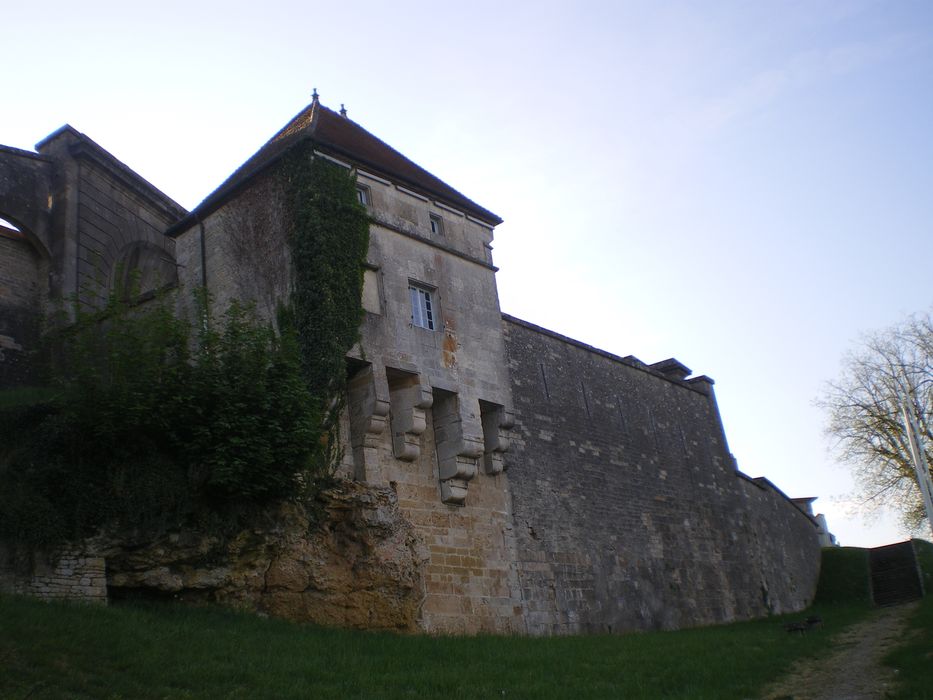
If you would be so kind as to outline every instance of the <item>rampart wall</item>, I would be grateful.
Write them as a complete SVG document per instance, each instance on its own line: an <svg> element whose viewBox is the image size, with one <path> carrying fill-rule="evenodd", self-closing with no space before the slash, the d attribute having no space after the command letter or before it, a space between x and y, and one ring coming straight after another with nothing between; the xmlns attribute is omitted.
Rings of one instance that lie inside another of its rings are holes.
<svg viewBox="0 0 933 700"><path fill-rule="evenodd" d="M72 149L79 162L76 209L78 226L76 273L79 294L87 300L112 288L149 292L176 283L176 273L172 240L162 234L165 228L181 211L156 200L139 184L121 176L119 171L92 148L82 143L80 149Z"/></svg>
<svg viewBox="0 0 933 700"><path fill-rule="evenodd" d="M726 446L710 379L684 380L650 368L632 358L618 358L508 316L504 323L511 372L516 425L508 475L512 492L519 570L529 633L605 632L629 629L669 629L728 621L803 608L812 599L820 566L816 524L769 484L749 480L738 473Z"/></svg>
<svg viewBox="0 0 933 700"><path fill-rule="evenodd" d="M819 568L818 526L769 482L738 473L726 443L710 379L696 377L674 359L648 366L634 358L620 358L500 313L490 250L492 226L383 178L360 172L372 218L370 245L364 275L362 340L347 359L350 382L344 425L344 457L337 474L383 493L399 526L392 529L380 596L398 585L400 618L370 626L416 627L431 632L585 633L694 626L802 609L812 599ZM67 126L40 144L41 163L55 164L48 187L34 195L49 207L51 261L24 236L0 235L0 310L37 308L44 296L62 299L84 287L130 285L126 271L137 270L145 292L179 278L180 309L190 313L191 291L205 284L221 310L233 299L252 301L269 317L290 286L281 194L270 175L260 173L219 208L205 211L168 239L161 231L184 215L182 209L80 133ZM70 556L22 563L0 556L0 588L43 596L107 597L104 559ZM279 612L319 620L318 572L304 546L253 589L255 600L274 598ZM334 567L348 583L327 594L326 621L366 626L365 609L376 596L372 587L360 591L357 550L368 555L372 547L351 541L348 558L337 552ZM115 587L173 590L179 577L151 578L147 562L128 579L126 562L108 554L107 576ZM430 295L434 317L430 328L414 322L412 298L419 290ZM215 570L191 572L176 562L183 588L206 589ZM212 589L217 599L235 599L243 581L235 577ZM338 527L330 551L346 544ZM338 522L349 500L333 506ZM381 506L367 522L381 523ZM355 611L340 619L340 607Z"/></svg>
<svg viewBox="0 0 933 700"><path fill-rule="evenodd" d="M370 247L366 263L367 285L360 345L351 352L352 375L342 435L346 441L337 475L381 488L389 487L397 495L399 511L414 527L423 545L423 588L418 623L423 631L443 633L525 632L515 569L507 480L496 460L502 459L497 437L502 417L491 409L508 406L509 384L499 329L500 319L493 267L481 257L491 233L461 215L432 205L375 178L364 176L371 199ZM287 294L287 248L273 175L262 174L236 197L175 237L181 289L192 289L205 279L216 308L222 311L233 298L254 302L261 313L269 314ZM410 281L424 283L434 294L435 329L412 326ZM428 211L444 219L444 234L429 232ZM444 461L461 466L465 473L442 473ZM458 490L451 497L446 482L452 477ZM273 284L257 286L256 277ZM456 254L441 254L442 246Z"/></svg>

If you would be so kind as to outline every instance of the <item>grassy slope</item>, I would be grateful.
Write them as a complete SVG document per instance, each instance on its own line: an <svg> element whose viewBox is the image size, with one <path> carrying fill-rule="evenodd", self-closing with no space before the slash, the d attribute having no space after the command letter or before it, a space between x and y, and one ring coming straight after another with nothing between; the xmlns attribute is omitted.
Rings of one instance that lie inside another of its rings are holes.
<svg viewBox="0 0 933 700"><path fill-rule="evenodd" d="M820 604L831 604L843 602L861 603L871 605L871 597L868 549L853 547L823 548L821 569L815 603Z"/></svg>
<svg viewBox="0 0 933 700"><path fill-rule="evenodd" d="M913 542L923 580L924 590L927 595L933 595L933 543L919 539L914 539Z"/></svg>
<svg viewBox="0 0 933 700"><path fill-rule="evenodd" d="M906 637L904 645L887 655L884 663L897 669L899 684L893 698L917 700L933 698L933 594L928 593L922 601L918 610L911 619L910 631Z"/></svg>
<svg viewBox="0 0 933 700"><path fill-rule="evenodd" d="M163 605L98 607L44 603L13 597L0 597L0 697L42 698L290 698L415 697L606 698L610 697L739 698L754 696L755 690L779 675L797 657L820 652L832 634L868 611L858 604L819 607L826 623L824 630L800 636L784 632L781 618L687 631L607 636L547 638L482 637L454 638L365 633L323 629L242 615L214 608L190 608Z"/></svg>
<svg viewBox="0 0 933 700"><path fill-rule="evenodd" d="M906 636L904 645L889 654L885 659L886 664L898 670L899 685L895 698L906 700L933 698L933 544L922 540L913 540L924 581L925 595L917 612L911 620L910 633Z"/></svg>

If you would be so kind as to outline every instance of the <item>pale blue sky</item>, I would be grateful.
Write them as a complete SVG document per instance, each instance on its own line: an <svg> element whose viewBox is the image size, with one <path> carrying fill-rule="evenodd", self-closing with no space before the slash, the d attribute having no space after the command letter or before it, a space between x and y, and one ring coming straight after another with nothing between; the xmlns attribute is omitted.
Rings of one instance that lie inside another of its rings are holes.
<svg viewBox="0 0 933 700"><path fill-rule="evenodd" d="M889 325L933 302L929 271L933 258L933 2L517 2L441 3L163 2L144 8L125 2L51 2L29 9L24 2L3 9L0 143L26 148L68 121L188 208L192 207L307 103L314 86L332 109L346 103L351 118L506 220L495 234L502 310L619 354L652 362L672 356L714 379L732 451L747 474L765 475L793 496L813 496L844 544L873 545L899 538L889 519L868 525L845 516L845 494L852 488L845 469L834 466L813 401L860 332Z"/></svg>

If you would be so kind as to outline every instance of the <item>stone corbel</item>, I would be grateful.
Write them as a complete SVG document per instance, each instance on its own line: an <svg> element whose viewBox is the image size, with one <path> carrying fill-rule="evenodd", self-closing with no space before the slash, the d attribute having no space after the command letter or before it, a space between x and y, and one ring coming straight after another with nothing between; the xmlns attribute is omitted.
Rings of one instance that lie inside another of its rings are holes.
<svg viewBox="0 0 933 700"><path fill-rule="evenodd" d="M466 499L468 482L476 475L478 458L483 454L484 446L482 427L478 411L459 399L458 395L450 392L439 392L433 412L435 438L442 502L461 506Z"/></svg>
<svg viewBox="0 0 933 700"><path fill-rule="evenodd" d="M421 384L421 375L395 372L389 381L393 451L396 458L405 461L414 461L420 455L421 445L421 436L426 428L425 410L431 407L433 402L433 395L429 386Z"/></svg>
<svg viewBox="0 0 933 700"><path fill-rule="evenodd" d="M511 429L514 425L514 415L512 411L500 405L486 402L481 402L482 427L484 439L484 450L483 461L485 474L495 475L503 472L506 468L504 453L508 451L510 444Z"/></svg>
<svg viewBox="0 0 933 700"><path fill-rule="evenodd" d="M378 482L380 477L379 460L379 439L387 425L390 406L388 388L384 377L378 377L372 365L367 365L356 373L348 382L348 404L350 419L350 439L357 479L372 483Z"/></svg>

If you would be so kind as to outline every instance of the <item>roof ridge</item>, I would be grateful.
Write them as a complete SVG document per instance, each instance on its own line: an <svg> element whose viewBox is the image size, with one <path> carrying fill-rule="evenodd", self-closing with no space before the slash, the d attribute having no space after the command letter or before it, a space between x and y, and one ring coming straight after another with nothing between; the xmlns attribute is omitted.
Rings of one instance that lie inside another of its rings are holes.
<svg viewBox="0 0 933 700"><path fill-rule="evenodd" d="M319 103L320 108L341 121L349 122L384 148L401 159L414 168L424 173L438 185L454 194L461 199L460 206L468 203L468 208L476 210L473 214L484 214L484 218L490 219L497 224L502 223L502 219L439 178L426 168L413 160L398 150L354 120L331 109ZM439 195L441 199L452 199L444 196L443 192L437 192L431 188L413 181L401 173L394 173L390 171L384 173L396 179L400 179L417 189L423 190L429 194ZM357 160L368 163L378 170L386 170L375 163L370 163L357 154L347 153ZM342 150L335 144L328 142L328 146ZM312 137L317 134L312 131ZM457 205L456 200L452 204Z"/></svg>
<svg viewBox="0 0 933 700"><path fill-rule="evenodd" d="M350 118L323 105L315 93L311 103L297 114L215 189L209 194L186 216L168 229L168 235L175 235L199 218L211 213L236 191L279 159L299 141L309 138L316 147L343 156L393 180L401 182L493 226L501 223L502 219L458 191Z"/></svg>
<svg viewBox="0 0 933 700"><path fill-rule="evenodd" d="M260 151L268 145L290 135L299 133L307 128L313 129L319 117L319 111L318 107L322 107L319 101L315 100L303 108L264 144ZM296 123L305 113L309 113L307 124L299 127L295 128Z"/></svg>

